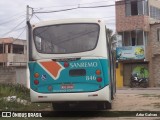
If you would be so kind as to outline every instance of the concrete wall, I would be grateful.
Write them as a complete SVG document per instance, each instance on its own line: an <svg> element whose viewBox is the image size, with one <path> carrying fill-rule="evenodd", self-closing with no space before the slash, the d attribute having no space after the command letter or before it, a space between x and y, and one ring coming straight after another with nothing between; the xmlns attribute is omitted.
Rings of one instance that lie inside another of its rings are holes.
<svg viewBox="0 0 160 120"><path fill-rule="evenodd" d="M21 84L27 87L27 80L26 69L27 71L26 67L17 67L16 70L16 83Z"/></svg>
<svg viewBox="0 0 160 120"><path fill-rule="evenodd" d="M15 68L11 68L10 66L10 68L6 68L0 67L0 83L11 83L15 84L16 82L16 73Z"/></svg>
<svg viewBox="0 0 160 120"><path fill-rule="evenodd" d="M21 84L25 86L26 88L27 86L27 81L28 77L26 73L27 73L26 70L27 70L26 67L7 67L3 68L5 67L0 67L0 83L7 83L5 84L9 83L16 84Z"/></svg>

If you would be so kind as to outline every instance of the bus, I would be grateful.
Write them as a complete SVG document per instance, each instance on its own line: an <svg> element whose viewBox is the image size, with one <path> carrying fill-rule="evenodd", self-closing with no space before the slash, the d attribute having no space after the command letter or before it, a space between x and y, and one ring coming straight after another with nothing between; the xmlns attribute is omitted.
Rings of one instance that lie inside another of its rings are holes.
<svg viewBox="0 0 160 120"><path fill-rule="evenodd" d="M70 106L70 104L77 103L94 103L101 109L111 109L112 103L112 99L114 98L115 88L115 77L114 61L111 48L111 44L108 36L106 30L106 26L104 21L100 19L91 19L69 19L57 20L45 21L35 24L31 25L29 21L27 22L28 28L29 63L30 77L30 94L32 102L51 102L54 110L62 110Z"/></svg>

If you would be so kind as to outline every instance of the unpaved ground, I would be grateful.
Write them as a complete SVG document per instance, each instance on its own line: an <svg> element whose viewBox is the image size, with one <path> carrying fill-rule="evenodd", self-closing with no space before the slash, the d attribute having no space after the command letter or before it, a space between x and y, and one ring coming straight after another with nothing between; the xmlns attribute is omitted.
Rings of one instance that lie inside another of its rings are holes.
<svg viewBox="0 0 160 120"><path fill-rule="evenodd" d="M122 94L116 94L115 99L113 101L113 109L110 111L160 111L160 95L154 94L124 94L120 93Z"/></svg>
<svg viewBox="0 0 160 120"><path fill-rule="evenodd" d="M117 90L117 92L115 98L112 102L112 109L106 111L160 111L160 89L141 89L143 90L135 89L125 89L121 90ZM53 110L52 107L42 110L45 111L51 111ZM87 109L86 107L84 110ZM91 110L93 110L92 108Z"/></svg>
<svg viewBox="0 0 160 120"><path fill-rule="evenodd" d="M114 100L113 101L113 109L110 111L160 111L160 90L159 88L137 89L136 88L134 89L129 88L125 89L117 90L117 92Z"/></svg>

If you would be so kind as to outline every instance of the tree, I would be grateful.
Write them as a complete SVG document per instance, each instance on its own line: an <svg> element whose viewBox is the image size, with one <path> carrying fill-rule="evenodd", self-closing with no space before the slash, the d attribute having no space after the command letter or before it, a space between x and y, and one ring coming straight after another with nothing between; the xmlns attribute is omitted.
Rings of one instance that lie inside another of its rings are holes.
<svg viewBox="0 0 160 120"><path fill-rule="evenodd" d="M116 41L116 34L113 34L113 30L112 30L108 28L106 28L106 32L108 39L109 37L109 42L111 45L114 41L115 39Z"/></svg>
<svg viewBox="0 0 160 120"><path fill-rule="evenodd" d="M108 28L106 28L106 34L109 39L108 43L109 41L109 46L112 52L110 53L112 53L115 60L116 57L116 52L113 48L113 43L115 43L116 38L116 34L113 34L113 30L112 30Z"/></svg>

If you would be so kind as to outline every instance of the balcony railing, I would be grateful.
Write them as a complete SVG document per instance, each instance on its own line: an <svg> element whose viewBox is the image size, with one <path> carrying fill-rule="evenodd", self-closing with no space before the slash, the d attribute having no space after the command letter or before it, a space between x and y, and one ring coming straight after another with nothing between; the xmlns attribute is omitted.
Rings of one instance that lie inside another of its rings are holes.
<svg viewBox="0 0 160 120"><path fill-rule="evenodd" d="M6 54L0 54L0 62L3 63L7 63L4 65L9 66L26 66L27 64L27 55L25 54L16 54L6 53L8 54L4 53Z"/></svg>

